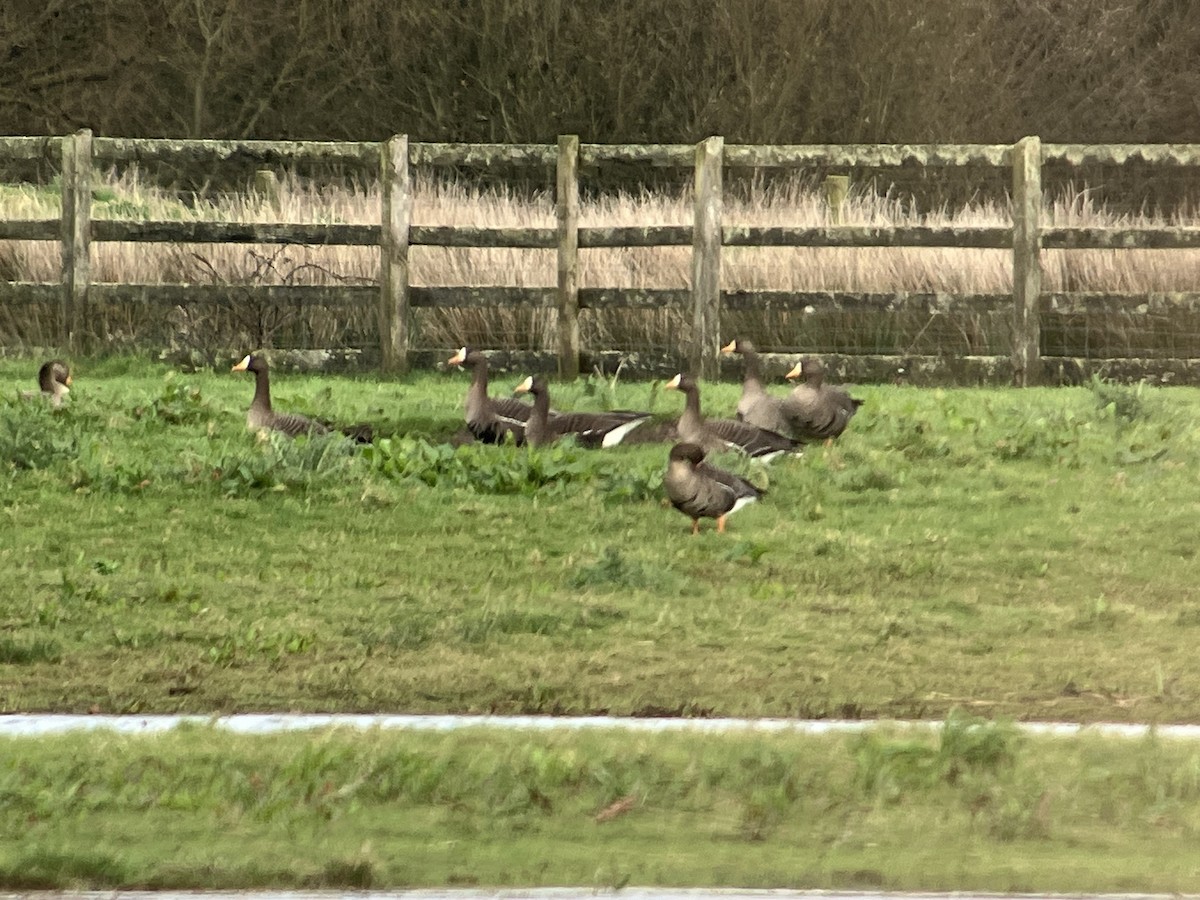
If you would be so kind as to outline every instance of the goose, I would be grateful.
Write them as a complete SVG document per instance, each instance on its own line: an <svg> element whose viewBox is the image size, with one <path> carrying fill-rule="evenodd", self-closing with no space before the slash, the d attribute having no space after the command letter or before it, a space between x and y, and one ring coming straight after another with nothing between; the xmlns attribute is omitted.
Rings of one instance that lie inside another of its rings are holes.
<svg viewBox="0 0 1200 900"><path fill-rule="evenodd" d="M270 397L269 366L264 357L248 354L230 369L235 372L254 372L256 383L254 396L247 413L246 419L248 428L255 431L274 430L292 437L304 434L314 435L330 433L336 427L329 422L294 413L280 413L273 410ZM370 443L373 436L371 425L362 424L336 428L358 443Z"/></svg>
<svg viewBox="0 0 1200 900"><path fill-rule="evenodd" d="M525 441L525 424L531 413L531 406L513 398L493 398L488 396L488 362L484 352L464 345L448 361L449 365L468 367L472 370L472 381L468 389L465 401L465 417L468 429L476 440L486 443L502 443L510 434L518 445Z"/></svg>
<svg viewBox="0 0 1200 900"><path fill-rule="evenodd" d="M789 422L783 411L784 398L769 395L763 385L760 360L754 345L748 340L739 338L722 347L722 353L728 355L739 353L744 357L744 373L742 393L736 409L736 419L788 436L794 436Z"/></svg>
<svg viewBox="0 0 1200 900"><path fill-rule="evenodd" d="M786 376L789 380L803 377L805 381L797 386L784 401L784 412L792 426L794 434L805 439L831 441L843 432L863 401L854 398L842 387L824 384L824 366L818 358L802 358Z"/></svg>
<svg viewBox="0 0 1200 900"><path fill-rule="evenodd" d="M692 519L692 534L698 534L701 517L715 518L718 532L725 532L725 518L746 505L755 501L766 492L740 476L704 462L705 452L700 445L688 441L674 444L669 453L667 469L663 479L668 499L675 508Z"/></svg>
<svg viewBox="0 0 1200 900"><path fill-rule="evenodd" d="M39 369L37 378L39 391L22 391L20 397L24 400L31 400L39 398L46 398L52 406L57 408L62 405L64 397L70 393L70 387L73 382L68 365L61 360L56 359L45 362Z"/></svg>
<svg viewBox="0 0 1200 900"><path fill-rule="evenodd" d="M622 411L593 413L587 412L561 412L553 417L549 416L549 390L546 380L539 376L529 376L514 388L514 394L530 393L534 399L529 417L525 424L525 440L530 445L541 446L551 443L566 434L573 434L582 447L615 447L632 431L652 417L649 413Z"/></svg>
<svg viewBox="0 0 1200 900"><path fill-rule="evenodd" d="M735 449L766 462L782 454L800 452L800 443L791 438L746 422L730 419L705 419L701 413L698 381L680 372L665 385L666 390L678 390L685 394L685 408L678 421L677 430L679 439L684 442L698 444L706 452Z"/></svg>

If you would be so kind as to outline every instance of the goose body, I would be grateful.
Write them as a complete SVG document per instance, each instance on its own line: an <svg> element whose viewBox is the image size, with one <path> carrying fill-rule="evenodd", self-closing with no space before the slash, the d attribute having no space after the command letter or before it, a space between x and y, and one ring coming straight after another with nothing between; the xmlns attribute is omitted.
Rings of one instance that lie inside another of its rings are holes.
<svg viewBox="0 0 1200 900"><path fill-rule="evenodd" d="M699 445L705 453L723 450L738 450L766 462L782 454L797 452L800 448L799 442L782 434L745 422L733 419L705 419L701 413L699 387L696 379L679 373L666 385L666 389L680 390L685 396L685 408L676 425L679 441Z"/></svg>
<svg viewBox="0 0 1200 900"><path fill-rule="evenodd" d="M70 392L70 387L73 381L68 364L61 360L54 359L43 363L39 369L37 378L38 386L38 391L23 391L20 395L23 400L29 400L44 398L54 407L60 407L64 399Z"/></svg>
<svg viewBox="0 0 1200 900"><path fill-rule="evenodd" d="M359 443L369 443L373 437L370 425L356 425L341 430L327 422L294 413L281 413L274 410L271 403L268 364L264 358L250 354L232 367L231 371L249 371L255 375L255 394L246 415L247 427L254 431L277 431L292 437L304 434L324 434L339 430Z"/></svg>
<svg viewBox="0 0 1200 900"><path fill-rule="evenodd" d="M744 360L743 390L736 409L736 419L794 438L790 424L784 412L784 398L771 395L766 390L762 381L761 364L756 349L750 341L743 339L735 339L722 348L722 353L729 354L737 353L742 355Z"/></svg>
<svg viewBox="0 0 1200 900"><path fill-rule="evenodd" d="M534 446L544 446L567 434L573 434L583 447L615 447L632 431L652 417L647 413L622 411L614 412L560 412L551 417L548 384L539 376L530 376L516 386L513 393L530 393L534 398L529 417L525 424L525 441Z"/></svg>
<svg viewBox="0 0 1200 900"><path fill-rule="evenodd" d="M796 436L809 440L831 440L841 435L863 401L854 398L842 387L824 384L824 367L818 359L804 358L786 375L788 379L805 378L804 382L798 385L784 401L783 410Z"/></svg>
<svg viewBox="0 0 1200 900"><path fill-rule="evenodd" d="M716 519L718 532L724 532L726 516L757 500L765 492L740 476L704 462L705 452L699 444L683 442L673 446L669 454L664 486L669 500L674 507L692 519L692 534L698 533L701 517Z"/></svg>
<svg viewBox="0 0 1200 900"><path fill-rule="evenodd" d="M514 398L493 398L488 395L488 364L486 355L479 349L463 346L448 360L448 364L469 368L472 372L472 380L467 392L465 402L465 418L468 430L476 440L492 444L501 443L510 438L520 445L525 442L525 425L532 411L530 406Z"/></svg>

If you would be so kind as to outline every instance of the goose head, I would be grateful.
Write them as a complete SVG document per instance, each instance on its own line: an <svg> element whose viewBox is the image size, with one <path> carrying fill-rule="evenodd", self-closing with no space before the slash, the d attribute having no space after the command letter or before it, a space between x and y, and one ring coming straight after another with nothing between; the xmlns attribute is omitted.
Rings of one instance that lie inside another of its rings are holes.
<svg viewBox="0 0 1200 900"><path fill-rule="evenodd" d="M268 371L268 365L266 360L259 356L252 354L247 354L243 359L231 367L231 371L238 372L247 371L257 373L261 371Z"/></svg>
<svg viewBox="0 0 1200 900"><path fill-rule="evenodd" d="M545 385L544 379L529 376L514 387L513 394L523 394L527 393L536 394L540 392L544 389Z"/></svg>
<svg viewBox="0 0 1200 900"><path fill-rule="evenodd" d="M817 382L823 377L824 371L823 365L819 360L810 358L803 358L789 371L785 377L790 380L804 378L810 381Z"/></svg>
<svg viewBox="0 0 1200 900"><path fill-rule="evenodd" d="M730 355L734 353L753 353L755 349L753 345L749 340L742 338L736 338L721 348L721 354Z"/></svg>

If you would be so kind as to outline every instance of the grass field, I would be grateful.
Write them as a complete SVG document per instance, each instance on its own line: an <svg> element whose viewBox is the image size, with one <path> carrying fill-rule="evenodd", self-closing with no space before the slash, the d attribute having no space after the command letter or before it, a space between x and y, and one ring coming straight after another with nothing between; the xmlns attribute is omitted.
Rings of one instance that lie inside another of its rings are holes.
<svg viewBox="0 0 1200 900"><path fill-rule="evenodd" d="M661 499L665 446L611 450L450 447L443 440L459 427L466 377L456 372L388 380L276 375L276 407L374 423L386 438L363 452L335 440L260 442L243 428L252 383L226 371L183 375L135 359L78 360L70 404L58 411L12 399L32 382L34 361L1 360L0 706L2 711L136 712L335 711L851 717L1200 721L1200 680L1190 645L1200 637L1195 539L1200 391L1107 385L1021 391L862 386L863 409L840 441L768 467L723 460L770 489L767 498L731 519L729 534L700 533ZM88 736L0 743L0 883L8 887L486 884L718 884L763 886L1182 891L1194 886L1200 756L1186 745L1019 739L1004 728L956 720L943 736L847 738L464 735L283 736L253 740L194 729L154 740ZM585 381L553 387L561 409L623 406L676 414L680 400L654 385ZM710 415L732 411L739 386L714 383L703 394ZM625 798L632 811L597 824L595 814ZM517 383L495 376L493 394Z"/></svg>
<svg viewBox="0 0 1200 900"><path fill-rule="evenodd" d="M10 711L166 711L331 710L937 718L956 708L1021 719L1194 721L1200 718L1200 680L1189 646L1200 631L1194 531L1200 395L1194 390L1110 386L1012 391L862 387L866 405L841 441L767 468L727 461L770 488L767 499L734 517L729 534L689 536L687 519L664 505L660 483L666 448L654 445L596 453L578 449L452 448L440 441L459 426L466 381L460 373L387 381L278 376L276 407L373 422L391 439L361 454L336 441L260 442L243 428L252 383L225 371L184 376L126 359L78 365L72 403L61 411L11 402L0 408L0 459L7 459L0 566L8 597L0 621L0 708ZM651 385L578 382L554 391L561 408L630 407L675 414L680 402ZM737 385L706 385L706 409L732 411ZM5 361L0 372L15 392L32 365Z"/></svg>
<svg viewBox="0 0 1200 900"><path fill-rule="evenodd" d="M606 891L626 884L1007 892L1190 892L1200 876L1193 847L1200 827L1200 754L1193 745L1165 740L1034 739L957 717L927 735L884 730L855 736L716 735L705 737L621 733L506 733L484 729L448 734L337 731L252 738L192 726L154 737L80 734L50 739L0 740L0 885L9 890L84 888L362 888L580 885Z"/></svg>

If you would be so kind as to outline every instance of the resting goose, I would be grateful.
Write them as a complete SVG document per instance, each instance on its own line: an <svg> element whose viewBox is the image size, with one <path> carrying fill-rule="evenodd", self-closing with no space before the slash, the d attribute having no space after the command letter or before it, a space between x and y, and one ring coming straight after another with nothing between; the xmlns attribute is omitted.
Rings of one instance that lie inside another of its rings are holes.
<svg viewBox="0 0 1200 900"><path fill-rule="evenodd" d="M824 384L824 368L820 360L813 358L804 358L785 376L789 379L804 378L804 382L797 386L785 400L783 408L795 435L803 439L814 440L832 440L842 433L863 401L851 397L844 388Z"/></svg>
<svg viewBox="0 0 1200 900"><path fill-rule="evenodd" d="M706 452L735 449L766 462L781 454L798 451L800 446L798 442L784 435L749 423L731 419L705 419L701 413L699 387L696 379L680 373L665 385L666 390L680 390L685 396L685 408L678 421L677 428L678 437L683 442L697 444Z"/></svg>
<svg viewBox="0 0 1200 900"><path fill-rule="evenodd" d="M550 403L547 381L539 376L529 376L514 388L514 394L528 393L533 396L533 405L525 425L525 441L534 446L543 446L551 443L566 434L573 434L582 446L591 448L616 446L633 430L652 417L649 413L619 411L598 413L580 412L561 412L552 417L549 415Z"/></svg>
<svg viewBox="0 0 1200 900"><path fill-rule="evenodd" d="M726 516L755 501L766 492L742 477L704 462L705 452L699 444L684 442L673 446L669 454L664 484L668 498L674 507L692 519L692 534L698 533L701 517L716 518L718 532L724 532Z"/></svg>
<svg viewBox="0 0 1200 900"><path fill-rule="evenodd" d="M248 428L255 431L270 430L277 431L292 437L304 434L314 435L330 433L336 427L327 422L293 413L280 413L273 410L270 397L269 368L267 361L262 357L250 354L232 367L231 371L239 372L246 371L253 372L256 380L255 393L246 418ZM336 428L359 443L370 443L373 436L370 425L361 424Z"/></svg>
<svg viewBox="0 0 1200 900"><path fill-rule="evenodd" d="M762 383L761 366L758 354L752 343L745 339L735 339L721 349L723 354L740 353L744 359L744 373L742 394L737 405L736 414L737 419L784 435L794 436L783 410L784 399L768 394Z"/></svg>
<svg viewBox="0 0 1200 900"><path fill-rule="evenodd" d="M493 398L488 396L488 361L484 353L477 349L464 346L448 360L448 364L471 368L472 380L465 399L465 417L468 429L476 440L486 443L502 443L510 434L518 445L525 441L525 424L531 413L531 406L513 398Z"/></svg>
<svg viewBox="0 0 1200 900"><path fill-rule="evenodd" d="M60 407L65 396L70 393L69 388L73 381L67 363L56 359L45 362L39 369L37 378L39 391L23 391L20 395L23 400L30 400L40 398L46 398L53 407Z"/></svg>

